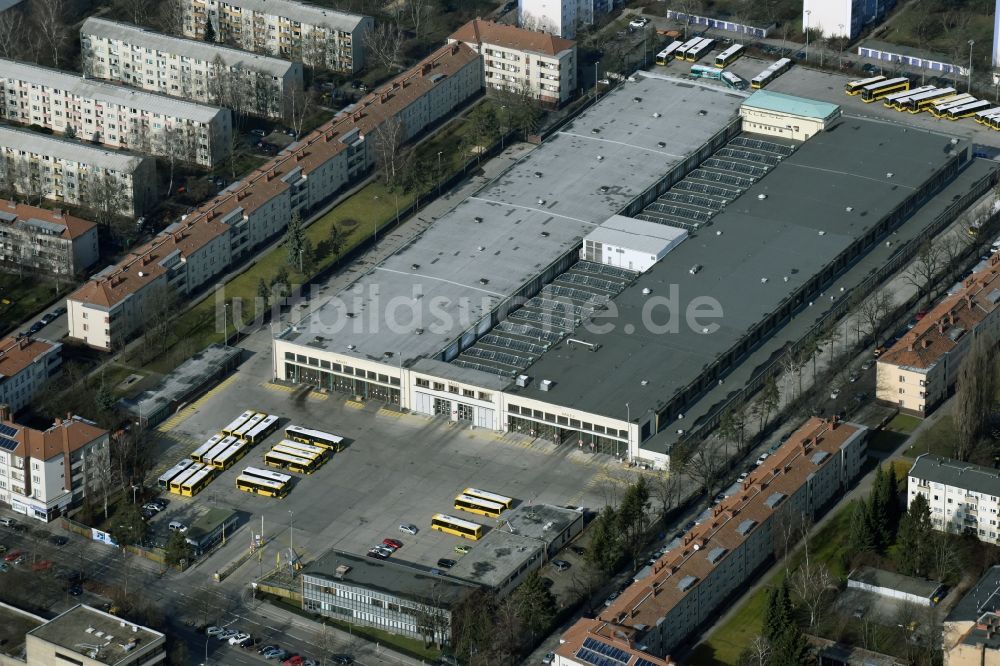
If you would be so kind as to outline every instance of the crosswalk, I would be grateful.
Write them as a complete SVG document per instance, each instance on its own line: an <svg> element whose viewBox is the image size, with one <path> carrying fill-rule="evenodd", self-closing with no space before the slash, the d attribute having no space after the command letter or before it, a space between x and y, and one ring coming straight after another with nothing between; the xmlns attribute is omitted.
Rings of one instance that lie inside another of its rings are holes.
<svg viewBox="0 0 1000 666"><path fill-rule="evenodd" d="M161 433L166 433L173 429L196 412L206 401L221 391L225 389L237 379L237 375L233 374L208 391L197 400L177 412L168 419L157 426L156 430Z"/></svg>

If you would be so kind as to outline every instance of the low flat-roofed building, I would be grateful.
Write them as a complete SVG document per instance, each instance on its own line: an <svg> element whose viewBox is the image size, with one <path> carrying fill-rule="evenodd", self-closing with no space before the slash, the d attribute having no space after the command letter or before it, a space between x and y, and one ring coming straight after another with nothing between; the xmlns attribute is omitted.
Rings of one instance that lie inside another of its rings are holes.
<svg viewBox="0 0 1000 666"><path fill-rule="evenodd" d="M62 359L61 354L61 343L20 335L0 339L0 405L6 405L10 413L14 414L34 400L43 386L60 371Z"/></svg>
<svg viewBox="0 0 1000 666"><path fill-rule="evenodd" d="M956 534L970 534L976 536L979 540L994 544L1000 543L1000 528L996 524L996 518L1000 510L1000 470L951 459L933 454L921 454L914 462L908 474L907 493L907 505L911 503L918 493L924 495L930 510L931 523L936 530Z"/></svg>
<svg viewBox="0 0 1000 666"><path fill-rule="evenodd" d="M511 511L502 514L499 520L500 529L544 543L547 557L551 558L583 530L584 524L584 511L546 504L529 503L520 505Z"/></svg>
<svg viewBox="0 0 1000 666"><path fill-rule="evenodd" d="M229 538L233 530L239 522L239 516L237 512L230 509L216 508L210 508L207 512L198 517L189 527L185 535L186 541L192 548L195 555L200 555L207 551L225 538Z"/></svg>
<svg viewBox="0 0 1000 666"><path fill-rule="evenodd" d="M50 274L72 276L93 265L99 257L97 224L58 210L51 210L0 199L0 262L13 267Z"/></svg>
<svg viewBox="0 0 1000 666"><path fill-rule="evenodd" d="M583 260L614 266L632 271L646 271L689 236L687 230L658 223L614 215L584 237L580 257Z"/></svg>
<svg viewBox="0 0 1000 666"><path fill-rule="evenodd" d="M138 216L156 202L156 168L154 159L133 153L105 149L86 143L61 139L0 124L0 187L6 187L19 195L38 196L72 205L93 208L100 206L102 202L97 198L108 191L107 187L120 188L124 194L118 213L123 216Z"/></svg>
<svg viewBox="0 0 1000 666"><path fill-rule="evenodd" d="M288 103L292 96L303 89L303 64L197 40L187 39L158 33L143 27L91 16L83 22L81 29L82 70L90 77L119 82L146 90L205 104L211 104L229 108L239 113L281 119L290 110Z"/></svg>
<svg viewBox="0 0 1000 666"><path fill-rule="evenodd" d="M577 49L576 42L547 33L475 18L448 37L448 42L463 42L482 56L486 87L530 96L546 106L557 107L569 101L577 90Z"/></svg>
<svg viewBox="0 0 1000 666"><path fill-rule="evenodd" d="M18 666L27 663L25 635L30 631L44 624L46 620L40 617L4 603L0 601L0 666Z"/></svg>
<svg viewBox="0 0 1000 666"><path fill-rule="evenodd" d="M958 376L962 362L977 339L983 337L993 344L1000 336L1000 257L998 252L989 258L987 265L964 280L959 291L946 297L932 308L904 335L890 348L882 353L877 360L876 397L881 401L898 406L902 412L924 417L947 398Z"/></svg>
<svg viewBox="0 0 1000 666"><path fill-rule="evenodd" d="M632 584L595 618L622 633L632 647L664 659L704 624L718 616L720 606L750 580L752 575L774 555L775 519L805 516L811 519L844 492L860 471L866 456L867 427L814 417L790 435L787 441L746 479L738 491L714 507L709 518L685 534L680 545L657 560L650 575ZM557 653L569 659L585 647L578 640L586 634L575 628L565 633ZM585 627L595 620L582 620Z"/></svg>
<svg viewBox="0 0 1000 666"><path fill-rule="evenodd" d="M840 105L758 89L741 106L740 114L743 120L743 130L754 133L782 137L802 141L808 139L818 132L829 130L842 116Z"/></svg>
<svg viewBox="0 0 1000 666"><path fill-rule="evenodd" d="M26 634L28 665L73 664L77 666L111 666L152 665L166 662L166 640L164 634L85 605L77 605Z"/></svg>
<svg viewBox="0 0 1000 666"><path fill-rule="evenodd" d="M300 574L302 589L303 610L350 623L374 627L394 634L444 644L451 643L452 609L476 590L475 586L394 558L382 560L331 550L303 568Z"/></svg>
<svg viewBox="0 0 1000 666"><path fill-rule="evenodd" d="M472 545L471 551L463 555L452 568L447 571L448 575L491 590L502 597L508 594L533 571L540 569L547 559L546 554L547 547L544 541L517 533L512 533L501 523L499 527L493 528Z"/></svg>
<svg viewBox="0 0 1000 666"><path fill-rule="evenodd" d="M878 595L923 606L931 606L937 603L937 595L942 587L941 583L916 578L868 566L864 566L851 572L848 576L847 587L858 589Z"/></svg>
<svg viewBox="0 0 1000 666"><path fill-rule="evenodd" d="M866 39L859 44L856 52L859 57L882 62L888 62L898 66L922 68L937 73L941 76L956 75L964 77L968 75L968 68L959 62L954 62L947 55L878 40Z"/></svg>
<svg viewBox="0 0 1000 666"><path fill-rule="evenodd" d="M229 110L205 105L81 77L76 74L11 60L0 59L0 118L27 126L36 125L64 134L68 133L87 141L149 154L178 156L182 160L208 167L216 166L232 152L232 118Z"/></svg>

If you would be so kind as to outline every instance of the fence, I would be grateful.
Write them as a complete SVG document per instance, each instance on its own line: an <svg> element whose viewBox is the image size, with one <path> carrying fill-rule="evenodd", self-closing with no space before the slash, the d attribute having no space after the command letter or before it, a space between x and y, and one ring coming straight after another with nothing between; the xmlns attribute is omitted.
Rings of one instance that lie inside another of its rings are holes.
<svg viewBox="0 0 1000 666"><path fill-rule="evenodd" d="M774 25L763 28L721 19L717 19L673 10L666 10L666 17L685 22L690 25L698 25L740 34L755 38L766 38Z"/></svg>

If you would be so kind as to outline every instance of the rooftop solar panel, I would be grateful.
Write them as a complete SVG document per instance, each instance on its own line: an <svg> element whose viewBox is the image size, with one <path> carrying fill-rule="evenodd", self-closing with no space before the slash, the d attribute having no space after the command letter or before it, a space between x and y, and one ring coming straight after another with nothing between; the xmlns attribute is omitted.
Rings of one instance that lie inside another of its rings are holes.
<svg viewBox="0 0 1000 666"><path fill-rule="evenodd" d="M3 450L13 451L17 448L18 444L15 440L5 437L0 437L0 448L5 449Z"/></svg>
<svg viewBox="0 0 1000 666"><path fill-rule="evenodd" d="M625 651L619 648L607 644L590 637L587 637L584 642L583 647L610 658L622 664L627 664L631 656Z"/></svg>
<svg viewBox="0 0 1000 666"><path fill-rule="evenodd" d="M11 437L17 436L18 429L6 424L0 424L0 435Z"/></svg>

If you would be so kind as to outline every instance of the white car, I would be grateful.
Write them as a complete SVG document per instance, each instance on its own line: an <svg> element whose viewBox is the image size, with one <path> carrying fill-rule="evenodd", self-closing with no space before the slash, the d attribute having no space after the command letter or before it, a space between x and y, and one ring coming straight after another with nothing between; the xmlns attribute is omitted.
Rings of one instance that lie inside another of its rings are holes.
<svg viewBox="0 0 1000 666"><path fill-rule="evenodd" d="M399 524L399 531L408 534L413 535L417 535L418 529L415 525L409 524Z"/></svg>
<svg viewBox="0 0 1000 666"><path fill-rule="evenodd" d="M637 29L645 27L649 23L649 19L644 17L637 17L639 18L632 19L629 24L629 27Z"/></svg>
<svg viewBox="0 0 1000 666"><path fill-rule="evenodd" d="M242 632L234 636L229 639L229 644L235 646L239 646L241 645L250 639L250 634Z"/></svg>
<svg viewBox="0 0 1000 666"><path fill-rule="evenodd" d="M757 460L756 459L755 465L758 466L762 465L767 458L768 458L770 454L766 452L761 454Z"/></svg>
<svg viewBox="0 0 1000 666"><path fill-rule="evenodd" d="M749 475L749 473L747 472L743 472L739 475L738 480L738 482L741 483L747 479Z"/></svg>
<svg viewBox="0 0 1000 666"><path fill-rule="evenodd" d="M224 628L217 626L210 626L205 630L206 635L210 637L215 636L222 634L225 630Z"/></svg>
<svg viewBox="0 0 1000 666"><path fill-rule="evenodd" d="M541 661L542 664L551 664L554 662L555 656L553 652L549 652L544 655Z"/></svg>
<svg viewBox="0 0 1000 666"><path fill-rule="evenodd" d="M836 388L831 391L830 396L830 400L835 400L839 397L840 393L840 388Z"/></svg>

